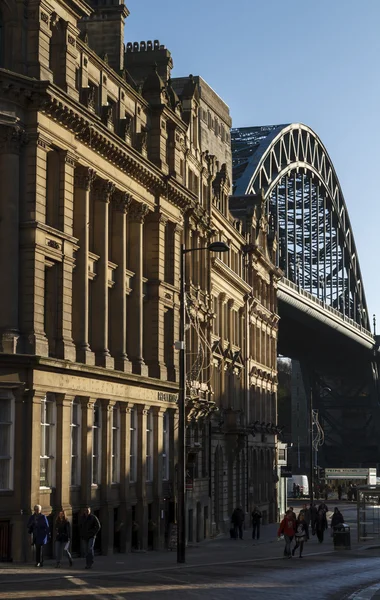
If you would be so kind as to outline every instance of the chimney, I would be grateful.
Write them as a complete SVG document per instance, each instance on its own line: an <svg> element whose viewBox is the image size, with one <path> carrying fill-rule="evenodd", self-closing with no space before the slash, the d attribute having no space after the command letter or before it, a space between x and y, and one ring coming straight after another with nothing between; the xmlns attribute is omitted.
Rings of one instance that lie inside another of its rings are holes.
<svg viewBox="0 0 380 600"><path fill-rule="evenodd" d="M167 84L170 77L171 70L173 67L173 62L169 50L157 40L150 41L133 42L128 42L126 46L125 61L125 67L136 83L142 85L145 80L152 72L152 67L155 66L158 74L164 83Z"/></svg>
<svg viewBox="0 0 380 600"><path fill-rule="evenodd" d="M79 21L78 26L83 33L87 32L89 46L103 59L107 56L108 63L115 71L120 72L124 67L124 34L125 18L130 14L123 0L87 0L94 12L90 16Z"/></svg>

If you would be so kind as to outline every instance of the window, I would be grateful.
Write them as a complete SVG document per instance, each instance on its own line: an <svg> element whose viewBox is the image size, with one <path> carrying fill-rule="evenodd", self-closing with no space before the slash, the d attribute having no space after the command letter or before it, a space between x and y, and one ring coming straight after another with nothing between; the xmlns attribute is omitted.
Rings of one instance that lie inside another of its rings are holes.
<svg viewBox="0 0 380 600"><path fill-rule="evenodd" d="M81 465L80 466L81 450L81 437L80 433L81 421L81 406L79 402L74 400L71 406L71 421L70 425L71 429L71 485L74 486L80 485Z"/></svg>
<svg viewBox="0 0 380 600"><path fill-rule="evenodd" d="M120 478L120 412L118 407L114 405L112 412L112 477L112 482L115 483L119 482Z"/></svg>
<svg viewBox="0 0 380 600"><path fill-rule="evenodd" d="M100 407L97 403L94 405L93 414L92 437L92 484L96 485L100 483L101 471L101 414Z"/></svg>
<svg viewBox="0 0 380 600"><path fill-rule="evenodd" d="M154 417L153 413L150 409L147 414L146 437L146 481L153 481L153 437L154 433L153 428L154 427L153 422Z"/></svg>
<svg viewBox="0 0 380 600"><path fill-rule="evenodd" d="M163 430L162 453L162 462L163 476L163 480L169 480L169 451L170 445L169 447L170 441L170 416L168 411L165 411L163 418Z"/></svg>
<svg viewBox="0 0 380 600"><path fill-rule="evenodd" d="M54 396L48 393L41 401L41 434L40 457L40 487L45 487L52 488L55 484L54 478L55 472L55 407Z"/></svg>
<svg viewBox="0 0 380 600"><path fill-rule="evenodd" d="M13 489L13 464L14 442L14 401L13 394L2 390L0 393L0 490L9 490Z"/></svg>
<svg viewBox="0 0 380 600"><path fill-rule="evenodd" d="M130 481L132 482L136 481L137 475L137 412L135 408L132 408L130 415Z"/></svg>

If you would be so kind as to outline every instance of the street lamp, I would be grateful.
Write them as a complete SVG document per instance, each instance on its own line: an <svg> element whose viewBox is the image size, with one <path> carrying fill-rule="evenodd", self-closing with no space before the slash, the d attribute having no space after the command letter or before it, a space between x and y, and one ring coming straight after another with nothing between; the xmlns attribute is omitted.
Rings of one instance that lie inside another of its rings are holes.
<svg viewBox="0 0 380 600"><path fill-rule="evenodd" d="M216 241L205 247L186 249L184 244L181 244L180 287L180 340L178 345L179 351L179 383L178 414L179 420L178 425L179 429L178 436L178 460L177 483L178 487L177 491L178 501L177 538L177 563L185 563L186 543L185 486L186 476L186 453L185 449L186 441L186 365L185 342L186 302L186 287L185 256L187 253L204 250L221 253L229 251L229 246L225 243L221 241Z"/></svg>

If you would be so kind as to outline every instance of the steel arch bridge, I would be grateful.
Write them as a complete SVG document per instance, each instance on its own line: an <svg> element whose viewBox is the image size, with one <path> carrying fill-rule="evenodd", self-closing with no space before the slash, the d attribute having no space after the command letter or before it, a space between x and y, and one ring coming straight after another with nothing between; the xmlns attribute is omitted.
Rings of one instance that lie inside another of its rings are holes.
<svg viewBox="0 0 380 600"><path fill-rule="evenodd" d="M271 225L276 232L279 245L277 256L278 266L283 270L285 279L320 300L325 308L335 310L348 322L354 323L369 332L369 318L355 242L345 201L333 164L322 142L312 129L302 124L295 124L233 129L231 133L233 151L234 197L262 193L265 200Z"/></svg>

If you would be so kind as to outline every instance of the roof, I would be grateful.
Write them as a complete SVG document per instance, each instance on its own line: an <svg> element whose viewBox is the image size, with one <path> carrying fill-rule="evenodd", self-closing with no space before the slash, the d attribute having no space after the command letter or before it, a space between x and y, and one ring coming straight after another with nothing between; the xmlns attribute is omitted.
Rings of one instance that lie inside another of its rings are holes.
<svg viewBox="0 0 380 600"><path fill-rule="evenodd" d="M231 134L233 169L234 194L240 195L244 195L250 180L262 156L271 143L282 129L288 126L288 124L282 124L280 125L275 125L252 127L232 128Z"/></svg>

